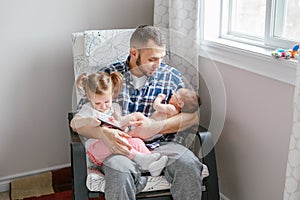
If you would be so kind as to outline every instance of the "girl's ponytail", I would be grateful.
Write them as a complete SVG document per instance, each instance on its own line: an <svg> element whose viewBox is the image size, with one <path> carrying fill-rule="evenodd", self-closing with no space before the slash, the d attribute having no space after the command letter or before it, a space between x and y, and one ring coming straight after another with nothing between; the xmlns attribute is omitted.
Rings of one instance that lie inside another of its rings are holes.
<svg viewBox="0 0 300 200"><path fill-rule="evenodd" d="M122 88L123 84L123 81L122 74L118 72L114 71L113 72L112 71L110 75L112 82L112 96L113 98L117 97Z"/></svg>
<svg viewBox="0 0 300 200"><path fill-rule="evenodd" d="M89 78L87 74L85 73L82 74L78 76L76 81L76 85L80 94L85 96L86 95L87 83Z"/></svg>

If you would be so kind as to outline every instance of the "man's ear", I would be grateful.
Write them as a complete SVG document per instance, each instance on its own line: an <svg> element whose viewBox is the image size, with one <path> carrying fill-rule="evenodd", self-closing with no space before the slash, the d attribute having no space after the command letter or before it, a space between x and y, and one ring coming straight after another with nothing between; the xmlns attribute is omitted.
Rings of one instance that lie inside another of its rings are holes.
<svg viewBox="0 0 300 200"><path fill-rule="evenodd" d="M131 57L136 59L138 56L138 52L136 48L130 48L130 55Z"/></svg>

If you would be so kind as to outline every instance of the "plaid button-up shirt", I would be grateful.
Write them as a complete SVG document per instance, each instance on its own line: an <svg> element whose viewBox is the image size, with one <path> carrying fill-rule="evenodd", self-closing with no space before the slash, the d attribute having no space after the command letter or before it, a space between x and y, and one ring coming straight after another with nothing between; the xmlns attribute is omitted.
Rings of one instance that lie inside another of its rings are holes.
<svg viewBox="0 0 300 200"><path fill-rule="evenodd" d="M116 71L120 72L123 76L123 80L124 82L123 87L119 95L114 101L122 107L123 115L129 114L135 112L140 112L149 117L154 112L153 103L158 94L162 93L166 95L167 99L170 99L172 92L184 87L184 84L182 76L180 72L174 68L170 66L163 63L160 66L152 75L148 77L143 87L139 89L136 89L133 84L133 80L132 75L129 70L129 64L130 56L126 61L122 62L115 63L107 67L100 69L109 73L112 71Z"/></svg>

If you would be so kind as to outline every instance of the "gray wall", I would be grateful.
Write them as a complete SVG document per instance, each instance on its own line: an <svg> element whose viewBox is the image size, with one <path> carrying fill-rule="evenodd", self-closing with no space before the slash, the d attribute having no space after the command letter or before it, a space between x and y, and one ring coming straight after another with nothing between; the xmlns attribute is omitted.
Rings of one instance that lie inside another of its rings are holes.
<svg viewBox="0 0 300 200"><path fill-rule="evenodd" d="M215 62L223 79L227 97L226 104L227 111L224 128L218 141L216 147L216 152L218 168L220 190L229 200L281 200L283 196L289 141L292 125L292 103L294 91L294 86L258 75L235 67L217 62ZM204 125L209 123L211 106L208 89L202 83L201 94L203 101L202 114L201 118ZM211 62L204 58L200 58L200 66L207 66L211 66Z"/></svg>
<svg viewBox="0 0 300 200"><path fill-rule="evenodd" d="M70 163L68 127L67 122L67 112L71 110L73 78L71 38L71 33L91 29L128 28L133 28L140 24L153 24L153 0L109 0L62 0L43 1L37 0L29 0L23 1L11 0L7 1L1 0L0 13L0 26L1 30L0 43L1 76L0 81L1 95L0 102L1 108L0 117L1 125L0 154L0 182L6 179L20 175L29 174L33 171L37 171Z"/></svg>

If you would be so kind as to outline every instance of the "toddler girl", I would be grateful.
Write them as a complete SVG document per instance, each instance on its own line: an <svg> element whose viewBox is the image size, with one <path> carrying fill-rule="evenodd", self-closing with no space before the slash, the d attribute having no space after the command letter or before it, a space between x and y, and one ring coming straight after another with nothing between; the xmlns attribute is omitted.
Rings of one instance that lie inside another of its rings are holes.
<svg viewBox="0 0 300 200"><path fill-rule="evenodd" d="M100 72L89 74L82 74L77 78L76 82L78 89L84 93L89 101L88 103L84 104L77 114L74 117L71 122L71 127L75 129L79 127L90 126L88 118L99 118L97 117L104 114L112 116L110 120L114 120L114 117L118 116L112 106L112 98L116 97L120 91L123 84L122 75L117 72L113 72L110 74L100 71ZM141 169L149 171L152 176L159 176L166 165L168 160L167 156L162 156L158 153L151 153L142 140L138 138L130 138L126 137L120 131L116 131L116 134L118 134L128 141L131 146L130 153L128 157L137 163ZM104 159L113 153L114 147L111 149L107 148L104 142L100 139L88 139L87 153L89 157L95 164L100 165L103 163Z"/></svg>

